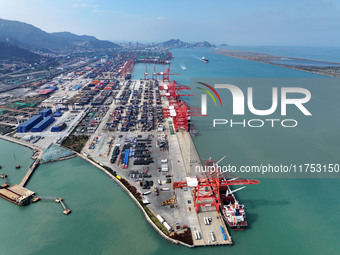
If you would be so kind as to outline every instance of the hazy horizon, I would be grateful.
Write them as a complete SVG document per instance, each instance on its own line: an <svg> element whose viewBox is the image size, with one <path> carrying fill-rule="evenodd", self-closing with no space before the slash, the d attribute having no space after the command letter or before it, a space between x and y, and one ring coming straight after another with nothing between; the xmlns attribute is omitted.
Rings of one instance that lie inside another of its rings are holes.
<svg viewBox="0 0 340 255"><path fill-rule="evenodd" d="M229 45L246 46L340 46L340 35L336 32L340 24L340 3L332 0L301 0L297 2L290 0L284 1L280 0L274 1L264 0L255 2L250 0L245 0L241 2L217 0L213 2L203 1L181 1L175 0L171 2L159 1L141 1L133 0L128 3L120 0L111 1L105 0L62 0L58 1L46 0L15 0L9 1L1 0L0 18L21 21L35 26L47 32L62 32L66 31L80 35L93 35L100 39L118 42L160 42L172 39L179 39L186 42L207 41L214 44L220 44L225 43Z"/></svg>

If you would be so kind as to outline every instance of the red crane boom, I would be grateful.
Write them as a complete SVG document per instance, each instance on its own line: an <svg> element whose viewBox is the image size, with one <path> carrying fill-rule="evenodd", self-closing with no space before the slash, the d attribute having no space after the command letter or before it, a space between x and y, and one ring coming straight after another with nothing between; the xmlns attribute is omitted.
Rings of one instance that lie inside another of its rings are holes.
<svg viewBox="0 0 340 255"><path fill-rule="evenodd" d="M246 179L236 180L225 180L221 178L197 178L197 183L191 184L189 186L187 181L179 181L173 183L173 189L189 187L194 187L194 203L196 214L201 206L214 206L218 212L219 211L220 203L220 187L235 185L248 185L257 184L261 183L257 180L250 180Z"/></svg>

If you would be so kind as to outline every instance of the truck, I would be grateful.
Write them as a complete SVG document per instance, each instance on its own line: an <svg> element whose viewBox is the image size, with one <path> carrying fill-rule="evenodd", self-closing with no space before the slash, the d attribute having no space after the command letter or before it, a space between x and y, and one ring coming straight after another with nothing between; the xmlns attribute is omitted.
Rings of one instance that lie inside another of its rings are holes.
<svg viewBox="0 0 340 255"><path fill-rule="evenodd" d="M157 197L159 195L158 188L156 186L154 189L156 193Z"/></svg>

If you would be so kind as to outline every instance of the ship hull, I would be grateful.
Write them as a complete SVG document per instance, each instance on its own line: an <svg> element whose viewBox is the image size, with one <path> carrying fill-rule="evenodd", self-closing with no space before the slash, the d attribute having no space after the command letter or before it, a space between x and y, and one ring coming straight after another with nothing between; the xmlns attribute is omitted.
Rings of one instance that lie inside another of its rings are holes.
<svg viewBox="0 0 340 255"><path fill-rule="evenodd" d="M231 191L229 187L227 187L227 188L229 195L227 196L221 194L221 201L222 203L220 207L222 214L224 220L232 230L245 230L248 225L246 217L243 221L236 224L228 219L227 214L226 216L224 205L227 204L231 205L235 204L236 199L233 193L230 196ZM226 190L224 191L222 191L222 193L226 194Z"/></svg>

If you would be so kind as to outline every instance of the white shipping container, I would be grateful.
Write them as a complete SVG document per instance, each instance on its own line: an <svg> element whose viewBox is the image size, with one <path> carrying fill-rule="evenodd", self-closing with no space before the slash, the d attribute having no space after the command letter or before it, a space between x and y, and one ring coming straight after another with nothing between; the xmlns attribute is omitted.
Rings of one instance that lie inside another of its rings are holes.
<svg viewBox="0 0 340 255"><path fill-rule="evenodd" d="M156 217L163 225L163 221L164 222L166 221L159 215L156 216Z"/></svg>
<svg viewBox="0 0 340 255"><path fill-rule="evenodd" d="M163 224L169 232L173 230L172 229L170 225L166 222L163 222Z"/></svg>

